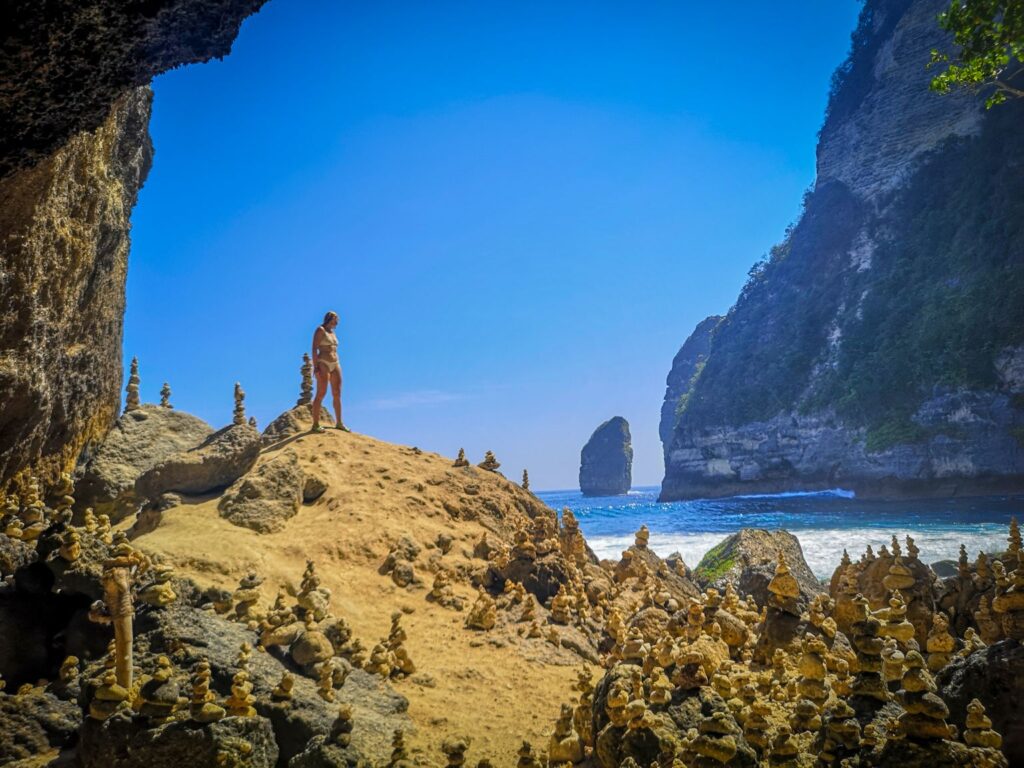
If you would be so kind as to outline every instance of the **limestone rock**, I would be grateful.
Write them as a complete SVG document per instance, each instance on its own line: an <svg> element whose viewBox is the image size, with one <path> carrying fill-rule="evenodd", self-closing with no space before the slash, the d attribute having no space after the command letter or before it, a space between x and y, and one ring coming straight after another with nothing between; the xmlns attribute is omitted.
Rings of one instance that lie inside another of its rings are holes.
<svg viewBox="0 0 1024 768"><path fill-rule="evenodd" d="M197 447L176 454L158 463L138 477L135 484L135 495L140 498L154 499L161 494L171 491L187 494L200 494L227 487L253 467L258 457L260 448L259 433L251 426L245 423L226 427L212 434Z"/></svg>
<svg viewBox="0 0 1024 768"><path fill-rule="evenodd" d="M58 12L28 0L5 6L5 55L0 58L0 81L9 85L0 96L0 256L8 276L0 287L0 313L7 319L0 329L0 389L5 398L0 436L0 486L20 469L32 466L46 483L72 468L83 448L100 440L118 415L120 398L124 288L128 248L128 217L150 164L152 150L147 131L151 95L145 85L154 75L180 65L226 55L244 17L258 9L264 0L216 0L198 5L190 0L162 0L145 6L108 0L86 0Z"/></svg>
<svg viewBox="0 0 1024 768"><path fill-rule="evenodd" d="M1020 341L1013 334L971 319L955 326L958 339L983 338L989 351L979 364L994 375L987 387L948 387L943 366L920 365L872 340L914 337L899 275L913 274L921 295L941 292L973 267L967 254L954 248L943 268L925 244L931 221L976 211L978 221L1017 221L1018 176L1001 177L988 191L966 192L982 155L996 168L1021 154L1018 132L1024 104L1014 103L1011 112L986 111L976 91L938 94L927 87L936 70L925 67L931 50L947 50L950 40L935 18L950 5L942 0L869 0L864 4L849 58L837 72L817 148L817 177L798 222L766 263L757 265L739 300L713 332L704 365L682 403L667 441L662 500L846 488L862 497L979 495L1019 491L1024 485L1024 458L1012 438L1021 410L1010 403L1021 382ZM1014 271L1016 234L1009 234L1000 246L1004 258L959 287L965 294ZM881 402L897 388L909 395L900 401L913 414L905 421L883 415ZM930 305L938 317L957 311L953 294ZM954 206L945 189L965 193ZM887 418L886 429L874 428L870 421ZM944 351L955 357L964 346Z"/></svg>
<svg viewBox="0 0 1024 768"><path fill-rule="evenodd" d="M304 498L305 476L294 451L286 451L259 466L239 479L223 494L218 506L221 516L234 524L264 533L282 530L286 521L298 512Z"/></svg>
<svg viewBox="0 0 1024 768"><path fill-rule="evenodd" d="M86 463L75 485L76 505L78 509L93 508L96 514L107 514L114 522L135 511L136 499L134 492L135 481L143 473L162 461L198 445L214 431L206 422L185 412L152 405L143 405L122 415Z"/></svg>
<svg viewBox="0 0 1024 768"><path fill-rule="evenodd" d="M0 534L0 579L13 574L20 568L35 561L37 557L35 547L26 542Z"/></svg>
<svg viewBox="0 0 1024 768"><path fill-rule="evenodd" d="M631 467L633 455L628 422L624 418L616 416L600 425L593 433L581 452L581 463L579 475L580 488L583 494L589 496L600 496L619 495L627 493L631 486Z"/></svg>
<svg viewBox="0 0 1024 768"><path fill-rule="evenodd" d="M729 536L709 551L693 571L693 577L702 587L711 586L723 591L727 582L732 581L741 594L751 594L760 606L768 603L768 585L774 576L779 552L784 555L791 574L800 586L799 607L804 608L813 596L825 592L824 588L812 572L804 559L801 546L797 538L787 531L745 528Z"/></svg>
<svg viewBox="0 0 1024 768"><path fill-rule="evenodd" d="M149 88L123 89L110 94L86 132L78 134L52 155L35 165L0 180L0 260L8 277L0 286L0 315L7 318L0 328L0 390L5 396L0 430L0 486L22 468L31 467L44 482L54 481L61 471L71 471L82 450L99 442L120 411L121 335L128 250L129 215L150 165L152 150L147 131L151 100ZM29 99L30 73L59 72L52 62L36 69L13 53L18 30L27 36L31 25L5 31L8 55L1 57L0 72L25 65L21 75L7 74L2 81L14 84L22 99ZM18 146L6 127L16 114L26 118L25 103L6 103L0 111L0 158ZM44 33L35 27L31 33L51 56ZM50 120L66 111L62 106L52 108ZM25 16L33 18L32 4L25 3Z"/></svg>
<svg viewBox="0 0 1024 768"><path fill-rule="evenodd" d="M309 431L312 426L312 407L310 403L301 403L279 415L266 427L260 437L261 445L265 447L278 443ZM333 421L328 409L322 405L321 416L321 422L328 423Z"/></svg>

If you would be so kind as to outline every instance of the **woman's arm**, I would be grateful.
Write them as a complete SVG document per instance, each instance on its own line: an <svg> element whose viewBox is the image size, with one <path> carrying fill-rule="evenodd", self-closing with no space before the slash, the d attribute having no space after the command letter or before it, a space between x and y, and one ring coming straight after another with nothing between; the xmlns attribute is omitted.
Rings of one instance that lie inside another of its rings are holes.
<svg viewBox="0 0 1024 768"><path fill-rule="evenodd" d="M318 327L314 334L312 349L312 358L314 369L315 371L317 365L320 351L320 343L324 331L321 325Z"/></svg>

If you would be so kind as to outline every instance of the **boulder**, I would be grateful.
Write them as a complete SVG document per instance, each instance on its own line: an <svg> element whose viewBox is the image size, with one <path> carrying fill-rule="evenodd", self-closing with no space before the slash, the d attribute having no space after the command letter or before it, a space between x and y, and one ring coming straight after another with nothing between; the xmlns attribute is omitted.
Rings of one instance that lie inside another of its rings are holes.
<svg viewBox="0 0 1024 768"><path fill-rule="evenodd" d="M281 414L270 423L264 430L260 438L262 446L267 447L304 433L308 432L312 426L312 407L309 403L299 405ZM322 407L321 416L321 423L328 426L334 422L330 412L326 407Z"/></svg>
<svg viewBox="0 0 1024 768"><path fill-rule="evenodd" d="M975 697L984 705L986 714L992 721L992 728L1003 736L1002 749L1011 765L1024 765L1024 731L1019 722L1021 703L1024 699L1024 645L1008 639L971 654L966 658L957 657L937 674L936 681L942 698L950 709L949 722L955 724L963 733L967 706Z"/></svg>
<svg viewBox="0 0 1024 768"><path fill-rule="evenodd" d="M305 750L291 759L288 764L288 768L356 768L360 766L366 766L367 762L359 750L351 744L344 746L334 743L324 736L318 736L309 742Z"/></svg>
<svg viewBox="0 0 1024 768"><path fill-rule="evenodd" d="M81 510L91 506L97 514L108 514L113 523L136 511L135 482L141 474L177 454L200 445L214 430L202 420L185 412L147 404L122 415L97 449L89 458L80 473L75 486L76 507Z"/></svg>
<svg viewBox="0 0 1024 768"><path fill-rule="evenodd" d="M670 592L673 597L680 601L688 597L697 597L700 593L697 587L688 575L689 571L682 559L677 553L664 560L657 555L654 551L645 546L641 547L634 545L625 550L630 553L627 565L625 556L619 563L616 569L625 569L617 572L624 576L634 575L635 564L641 562L645 564L650 574L657 576L660 580L662 585Z"/></svg>
<svg viewBox="0 0 1024 768"><path fill-rule="evenodd" d="M627 493L631 486L631 465L633 457L629 427L628 423L624 418L616 416L600 425L594 432L582 450L579 477L580 489L585 496L598 496L621 495Z"/></svg>
<svg viewBox="0 0 1024 768"><path fill-rule="evenodd" d="M33 562L37 559L37 554L34 546L23 541L0 534L0 580L12 574L20 568Z"/></svg>
<svg viewBox="0 0 1024 768"><path fill-rule="evenodd" d="M239 424L226 427L212 434L196 447L176 454L160 462L139 476L135 483L135 494L140 499L154 499L162 494L172 491L185 494L201 494L227 487L253 467L258 458L260 449L260 437L256 429L248 424Z"/></svg>
<svg viewBox="0 0 1024 768"><path fill-rule="evenodd" d="M791 572L800 586L799 608L803 609L813 596L826 591L804 560L801 546L797 538L785 530L770 531L762 529L745 528L726 538L706 553L693 572L693 577L702 588L712 586L722 591L730 580L741 594L751 594L760 606L767 603L767 586L774 574L779 552L783 553Z"/></svg>
<svg viewBox="0 0 1024 768"><path fill-rule="evenodd" d="M295 453L289 450L274 458L261 464L253 471L238 479L225 493L218 506L221 516L236 525L264 533L274 532L283 529L285 522L297 513L304 498L305 476Z"/></svg>
<svg viewBox="0 0 1024 768"><path fill-rule="evenodd" d="M68 743L81 723L81 709L74 703L62 700L40 688L35 688L20 697L0 692L0 765L8 765L14 761L38 756Z"/></svg>
<svg viewBox="0 0 1024 768"><path fill-rule="evenodd" d="M153 729L133 720L128 714L117 714L103 721L87 718L82 728L78 755L83 768L181 768L185 766L243 765L247 768L274 768L278 759L278 750L270 722L262 717L230 717L203 726L187 721L171 722Z"/></svg>
<svg viewBox="0 0 1024 768"><path fill-rule="evenodd" d="M314 501L324 494L329 486L327 481L316 475L306 473L302 490L302 499L304 503L310 503Z"/></svg>

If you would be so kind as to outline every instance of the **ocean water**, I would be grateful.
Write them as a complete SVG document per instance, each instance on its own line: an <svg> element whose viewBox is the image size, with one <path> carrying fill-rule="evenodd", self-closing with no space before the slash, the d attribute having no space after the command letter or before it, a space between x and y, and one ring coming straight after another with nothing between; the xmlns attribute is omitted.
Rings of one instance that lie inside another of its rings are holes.
<svg viewBox="0 0 1024 768"><path fill-rule="evenodd" d="M570 508L577 517L586 539L598 557L616 559L634 541L634 532L644 523L651 530L650 547L662 557L678 551L688 566L695 567L706 552L731 533L745 527L788 530L799 538L808 565L819 578L829 578L839 563L844 546L855 560L869 543L876 551L896 533L902 545L905 533L913 536L925 563L957 558L960 544L965 544L973 560L978 551L1001 551L1006 548L1007 524L1013 515L1024 521L1024 497L1005 496L972 498L887 501L858 499L843 490L815 493L785 494L657 503L658 487L632 489L625 497L583 497L579 491L542 491L536 495L554 509Z"/></svg>

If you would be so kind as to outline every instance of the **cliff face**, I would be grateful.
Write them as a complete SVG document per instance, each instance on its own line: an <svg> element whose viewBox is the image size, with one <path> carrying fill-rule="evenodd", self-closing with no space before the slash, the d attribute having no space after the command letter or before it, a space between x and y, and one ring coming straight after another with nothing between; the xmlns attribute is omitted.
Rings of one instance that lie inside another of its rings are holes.
<svg viewBox="0 0 1024 768"><path fill-rule="evenodd" d="M723 318L717 315L712 315L700 322L684 343L675 357L666 382L666 393L662 408L659 426L659 435L666 452L666 456L677 421L677 414L681 409L681 398L688 395L696 380L696 376L703 367L710 349L712 332Z"/></svg>
<svg viewBox="0 0 1024 768"><path fill-rule="evenodd" d="M4 392L4 406L0 415L0 476L6 479L28 462L48 479L73 464L84 445L103 436L118 413L125 276L127 267L129 216L153 156L147 130L151 98L148 88L139 88L121 96L99 129L77 135L51 157L0 182L0 221L4 274L0 289L0 307L3 311L0 392Z"/></svg>
<svg viewBox="0 0 1024 768"><path fill-rule="evenodd" d="M616 416L601 424L594 432L582 450L579 477L580 489L585 496L621 495L627 493L631 486L631 466L633 455L628 422L623 417Z"/></svg>
<svg viewBox="0 0 1024 768"><path fill-rule="evenodd" d="M161 0L129 4L112 0L44 3L16 0L0 8L0 26L4 31L0 71L0 402L0 488L21 469L30 469L48 484L60 471L70 470L86 448L106 433L117 414L121 379L121 344L130 213L151 162L152 150L147 130L151 95L146 85L153 76L176 66L227 54L243 19L261 6L264 0Z"/></svg>
<svg viewBox="0 0 1024 768"><path fill-rule="evenodd" d="M671 375L661 420L666 462L662 499L846 487L865 495L946 495L1024 489L1024 173L1024 142L1018 129L1024 105L1017 103L985 112L981 96L942 96L929 92L928 51L947 44L934 19L946 4L941 0L867 0L848 59L836 74L818 149L818 176L798 222L755 270L733 308L715 328L704 364L683 391L678 377Z"/></svg>

